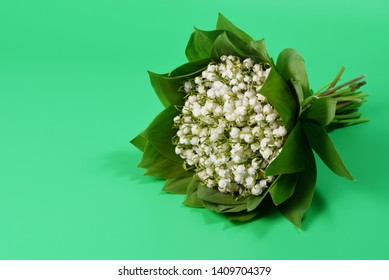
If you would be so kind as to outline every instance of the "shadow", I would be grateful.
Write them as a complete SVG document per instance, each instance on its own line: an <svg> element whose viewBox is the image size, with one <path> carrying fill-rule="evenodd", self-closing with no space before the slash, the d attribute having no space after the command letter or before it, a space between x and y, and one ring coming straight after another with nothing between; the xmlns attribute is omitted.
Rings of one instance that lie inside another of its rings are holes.
<svg viewBox="0 0 389 280"><path fill-rule="evenodd" d="M215 212L205 208L201 208L202 212L198 211L197 208L197 212L201 214L205 223L208 225L218 224L222 223L226 221L226 217L222 214L218 213Z"/></svg>
<svg viewBox="0 0 389 280"><path fill-rule="evenodd" d="M302 222L302 231L308 231L311 226L316 222L320 222L320 215L321 217L324 213L327 206L327 204L323 196L320 192L321 191L316 189L310 208L305 215Z"/></svg>
<svg viewBox="0 0 389 280"><path fill-rule="evenodd" d="M97 158L97 160L102 161L98 171L105 172L109 172L114 174L114 176L121 177L126 177L130 180L139 182L141 184L147 184L153 182L158 182L163 180L153 177L144 175L145 169L139 168L138 165L140 161L142 156L141 152L134 150L129 149L127 150L123 150L110 152L102 155Z"/></svg>
<svg viewBox="0 0 389 280"><path fill-rule="evenodd" d="M247 230L246 227L248 227L252 230L252 234L254 234L259 238L263 238L270 234L275 227L277 223L284 222L285 220L279 212L275 206L268 208L259 214L258 216L251 220L243 222L237 221L227 221L224 228L227 230L238 227L242 227L242 230Z"/></svg>

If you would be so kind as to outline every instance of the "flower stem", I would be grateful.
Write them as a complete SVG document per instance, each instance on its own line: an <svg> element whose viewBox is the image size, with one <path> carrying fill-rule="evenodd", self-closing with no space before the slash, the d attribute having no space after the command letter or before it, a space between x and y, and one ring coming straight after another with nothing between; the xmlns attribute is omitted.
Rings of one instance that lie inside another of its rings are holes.
<svg viewBox="0 0 389 280"><path fill-rule="evenodd" d="M334 79L330 85L328 89L330 89L334 87L340 79L345 69L345 68L343 65L341 68Z"/></svg>
<svg viewBox="0 0 389 280"><path fill-rule="evenodd" d="M361 118L361 114L357 111L362 104L366 102L367 95L358 90L367 83L364 81L365 75L359 76L351 80L337 86L336 86L340 79L345 69L346 68L342 66L337 74L333 80L318 90L314 95L317 98L332 98L337 101L336 106L336 110L334 118L331 124L332 128L336 128L369 121L365 118Z"/></svg>

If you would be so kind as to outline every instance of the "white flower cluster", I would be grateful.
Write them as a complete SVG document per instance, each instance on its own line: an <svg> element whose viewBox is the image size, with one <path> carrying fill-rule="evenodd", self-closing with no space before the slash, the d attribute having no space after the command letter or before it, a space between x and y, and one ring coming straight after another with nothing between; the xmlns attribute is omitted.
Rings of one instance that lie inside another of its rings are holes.
<svg viewBox="0 0 389 280"><path fill-rule="evenodd" d="M268 165L281 151L287 132L281 119L273 107L269 104L264 96L258 93L268 76L270 69L261 63L256 63L250 58L243 60L234 56L221 56L221 63L211 63L201 75L184 83L184 89L187 94L187 99L182 109L182 113L173 120L178 129L176 141L176 153L184 159L187 167L194 169L198 178L209 188L216 188L223 193L238 193L242 196L261 194L273 181L273 176L265 177L264 173Z"/></svg>

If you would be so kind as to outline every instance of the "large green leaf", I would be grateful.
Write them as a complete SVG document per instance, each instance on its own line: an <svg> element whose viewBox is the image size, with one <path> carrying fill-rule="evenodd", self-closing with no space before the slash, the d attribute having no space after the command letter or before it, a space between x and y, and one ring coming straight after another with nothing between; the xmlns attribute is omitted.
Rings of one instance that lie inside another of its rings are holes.
<svg viewBox="0 0 389 280"><path fill-rule="evenodd" d="M270 63L271 61L271 60L268 55L265 44L265 40L264 39L260 39L262 40L250 41L247 46L248 53L252 53L256 55L255 56L260 58L260 62L261 61L265 63Z"/></svg>
<svg viewBox="0 0 389 280"><path fill-rule="evenodd" d="M187 193L187 189L189 185L193 179L192 177L188 177L186 178L182 178L176 179L178 178L171 179L167 179L166 181L163 189L165 192L177 194L185 194Z"/></svg>
<svg viewBox="0 0 389 280"><path fill-rule="evenodd" d="M246 199L241 199L233 198L231 194L223 193L222 193L216 189L212 189L201 185L198 188L197 194L200 199L209 202L218 204L235 205L239 204L246 203Z"/></svg>
<svg viewBox="0 0 389 280"><path fill-rule="evenodd" d="M306 72L304 60L300 54L296 50L289 48L285 49L279 54L276 65L279 71L285 80L291 80L297 81L301 84L304 95L304 99L311 95L308 81L307 72Z"/></svg>
<svg viewBox="0 0 389 280"><path fill-rule="evenodd" d="M215 60L219 60L221 56L226 55L232 55L236 56L243 57L242 51L238 49L238 47L233 44L230 39L226 32L224 32L220 35L219 35L215 41L211 50L211 57Z"/></svg>
<svg viewBox="0 0 389 280"><path fill-rule="evenodd" d="M282 214L290 220L294 224L299 227L301 227L301 222L303 217L306 212L310 207L314 193L315 186L316 182L316 168L315 159L313 153L311 149L305 149L303 154L301 154L302 159L305 163L305 169L300 172L296 186L293 195L287 200L283 203L278 206L278 207ZM304 135L304 142L308 142L307 141ZM309 143L304 143L307 145Z"/></svg>
<svg viewBox="0 0 389 280"><path fill-rule="evenodd" d="M142 134L141 132L140 134L130 141L135 147L142 151L144 151L145 148L148 141Z"/></svg>
<svg viewBox="0 0 389 280"><path fill-rule="evenodd" d="M200 208L204 207L203 204L202 200L198 198L197 194L197 190L200 185L200 182L197 180L193 178L189 185L187 191L186 199L183 202L184 205L192 207L196 207Z"/></svg>
<svg viewBox="0 0 389 280"><path fill-rule="evenodd" d="M229 31L236 35L237 36L242 40L246 42L249 42L253 40L249 35L237 27L230 21L220 13L219 14L218 19L216 27L217 30L224 30Z"/></svg>
<svg viewBox="0 0 389 280"><path fill-rule="evenodd" d="M309 146L307 147L304 146L304 136L300 121L299 121L293 129L287 139L281 152L270 164L267 168L265 174L266 176L270 176L282 174L296 173L304 169L305 166L304 161L301 160L301 156L305 149L309 149Z"/></svg>
<svg viewBox="0 0 389 280"><path fill-rule="evenodd" d="M273 203L277 206L281 204L291 197L293 195L295 188L299 175L299 173L294 173L292 174L281 174L274 186L270 189L270 193Z"/></svg>
<svg viewBox="0 0 389 280"><path fill-rule="evenodd" d="M255 210L248 212L249 211L244 211L233 213L224 213L227 217L230 220L234 221L245 222L255 218L261 214L264 211L268 209L273 206L271 202L271 199L267 199L267 195L264 200L255 208Z"/></svg>
<svg viewBox="0 0 389 280"><path fill-rule="evenodd" d="M192 77L196 76L201 74L201 73L208 65L211 61L212 60L208 57L203 59L190 62L189 62L178 67L172 71L168 74L168 80L177 80L177 79L181 80L181 87L183 83L184 82Z"/></svg>
<svg viewBox="0 0 389 280"><path fill-rule="evenodd" d="M211 58L218 61L222 55L232 55L237 56L243 59L248 58L252 58L254 61L259 62L270 63L270 60L267 54L263 40L257 41L251 41L248 43L242 40L234 34L230 32L225 31L216 38L212 47L211 52Z"/></svg>
<svg viewBox="0 0 389 280"><path fill-rule="evenodd" d="M203 206L208 209L212 211L214 211L218 213L235 213L243 211L245 211L247 207L245 203L241 204L229 205L214 203L202 200Z"/></svg>
<svg viewBox="0 0 389 280"><path fill-rule="evenodd" d="M249 212L254 210L259 206L266 196L271 188L272 187L268 187L264 192L257 196L251 195L247 197L247 211Z"/></svg>
<svg viewBox="0 0 389 280"><path fill-rule="evenodd" d="M330 97L323 97L313 102L306 117L307 119L312 120L318 124L324 126L326 126L331 123L335 116L336 111L336 107L337 101L334 99Z"/></svg>
<svg viewBox="0 0 389 280"><path fill-rule="evenodd" d="M241 222L246 222L253 219L259 215L263 211L256 210L254 211L248 212L244 211L236 213L226 213L227 218L232 221Z"/></svg>
<svg viewBox="0 0 389 280"><path fill-rule="evenodd" d="M273 67L270 72L268 77L266 81L262 87L259 92L266 97L269 102L276 110L282 119L285 124L287 129L290 130L293 126L295 121L298 108L296 100L291 90L281 75L280 75L275 67Z"/></svg>
<svg viewBox="0 0 389 280"><path fill-rule="evenodd" d="M173 128L173 118L180 113L174 106L169 106L157 116L143 133L144 137L146 137L156 150L170 160L182 163L183 160L175 153L175 147L172 142L172 138L176 135L177 130Z"/></svg>
<svg viewBox="0 0 389 280"><path fill-rule="evenodd" d="M164 179L169 179L184 178L193 176L193 172L190 172L186 171L180 163L173 161L165 157L161 154L160 153L148 168L145 173L145 175L153 176Z"/></svg>
<svg viewBox="0 0 389 280"><path fill-rule="evenodd" d="M294 91L296 100L298 100L298 104L300 105L298 111L300 112L301 107L301 103L302 103L304 99L304 95L302 87L300 82L292 79L291 78L288 82L293 90Z"/></svg>
<svg viewBox="0 0 389 280"><path fill-rule="evenodd" d="M346 178L351 180L355 180L346 167L338 153L335 146L331 140L329 136L324 127L313 123L306 122L304 125L304 131L308 139L310 144L315 151L323 161L332 171L338 175Z"/></svg>
<svg viewBox="0 0 389 280"><path fill-rule="evenodd" d="M185 51L188 61L194 61L209 58L211 54L211 50L214 42L216 39L223 31L221 30L205 31L195 28L195 29L190 38Z"/></svg>
<svg viewBox="0 0 389 280"><path fill-rule="evenodd" d="M180 105L184 104L184 98L186 94L182 88L185 81L189 80L189 79L199 75L207 66L211 62L210 58L200 60L191 62L190 62L180 66L169 73L165 74L157 74L150 71L148 72L152 86L157 95L161 102L165 107L169 107L171 105Z"/></svg>
<svg viewBox="0 0 389 280"><path fill-rule="evenodd" d="M150 142L147 142L146 146L145 147L141 162L139 163L138 167L143 168L149 168L155 161L160 154L153 146Z"/></svg>

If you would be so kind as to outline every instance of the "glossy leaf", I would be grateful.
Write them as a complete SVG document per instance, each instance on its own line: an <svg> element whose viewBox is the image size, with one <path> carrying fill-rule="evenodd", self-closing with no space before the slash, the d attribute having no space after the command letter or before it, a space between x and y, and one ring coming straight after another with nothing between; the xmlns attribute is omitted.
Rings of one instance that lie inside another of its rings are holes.
<svg viewBox="0 0 389 280"><path fill-rule="evenodd" d="M137 148L142 151L144 151L145 148L148 141L142 134L141 132L140 134L130 141L130 143L134 145Z"/></svg>
<svg viewBox="0 0 389 280"><path fill-rule="evenodd" d="M193 178L189 185L187 191L186 199L183 202L184 205L192 207L196 207L200 208L204 207L203 204L202 200L198 198L197 194L197 190L200 185L199 181L198 181Z"/></svg>
<svg viewBox="0 0 389 280"><path fill-rule="evenodd" d="M307 114L306 118L313 121L318 124L324 126L326 126L331 123L335 116L336 111L336 107L337 101L334 99L330 97L325 97L317 100L313 102Z"/></svg>
<svg viewBox="0 0 389 280"><path fill-rule="evenodd" d="M163 188L164 191L169 193L180 194L186 194L189 185L193 179L192 177L186 177L188 178L184 178L176 179L178 178L171 179L167 179Z"/></svg>
<svg viewBox="0 0 389 280"><path fill-rule="evenodd" d="M276 65L280 73L286 81L291 79L300 83L303 91L303 95L304 99L311 95L309 85L307 73L305 68L305 64L304 60L300 54L296 50L289 48L285 49L279 54Z"/></svg>
<svg viewBox="0 0 389 280"><path fill-rule="evenodd" d="M298 102L300 105L299 107L301 107L301 103L303 102L304 96L303 90L300 82L292 79L290 79L289 82L295 94L295 97ZM299 109L300 111L300 108Z"/></svg>
<svg viewBox="0 0 389 280"><path fill-rule="evenodd" d="M184 82L192 77L194 77L200 75L202 71L206 68L211 61L210 57L203 59L190 62L189 62L178 67L172 71L168 74L168 80L175 80L179 79L181 84L181 87Z"/></svg>
<svg viewBox="0 0 389 280"><path fill-rule="evenodd" d="M336 174L344 177L350 180L355 180L354 178L347 169L338 153L325 128L319 125L311 123L304 123L304 131L308 139L310 144L315 151L327 166Z"/></svg>
<svg viewBox="0 0 389 280"><path fill-rule="evenodd" d="M247 47L248 49L248 53L252 53L261 60L258 61L261 61L265 63L270 63L271 61L268 55L265 44L265 40L263 39L260 40L252 41L249 42Z"/></svg>
<svg viewBox="0 0 389 280"><path fill-rule="evenodd" d="M237 27L230 21L220 13L219 14L218 19L216 27L217 30L224 30L229 31L237 36L242 40L246 42L252 41L253 39L246 33Z"/></svg>
<svg viewBox="0 0 389 280"><path fill-rule="evenodd" d="M251 220L255 218L270 207L272 206L269 200L268 199L264 199L259 206L255 208L255 210L249 212L245 211L243 211L235 213L225 213L225 214L229 220L235 221L244 222Z"/></svg>
<svg viewBox="0 0 389 280"><path fill-rule="evenodd" d="M295 188L299 175L299 173L295 173L291 174L281 174L274 186L269 190L273 203L277 206L281 204L291 197L293 195Z"/></svg>
<svg viewBox="0 0 389 280"><path fill-rule="evenodd" d="M216 203L213 203L206 201L203 200L203 206L208 209L212 211L214 211L218 213L234 213L238 212L245 211L247 206L246 205L245 203L242 204L228 205Z"/></svg>
<svg viewBox="0 0 389 280"><path fill-rule="evenodd" d="M269 186L261 195L256 196L252 195L247 197L247 211L249 212L255 210L260 204L264 199L268 193L270 188Z"/></svg>
<svg viewBox="0 0 389 280"><path fill-rule="evenodd" d="M252 41L249 43L244 42L238 37L234 34L226 31L219 35L216 39L213 45L211 52L211 58L218 61L222 55L232 55L237 56L243 59L247 58L251 58L257 62L262 62L269 63L270 59L267 55L263 40L257 41Z"/></svg>
<svg viewBox="0 0 389 280"><path fill-rule="evenodd" d="M242 57L242 53L231 41L228 36L226 32L224 32L220 35L219 35L215 41L211 50L211 57L215 60L219 60L221 56L226 55L231 55L238 56Z"/></svg>
<svg viewBox="0 0 389 280"><path fill-rule="evenodd" d="M168 74L158 74L148 71L149 76L151 84L154 90L164 107L168 107L173 104L178 104L183 103L183 97L184 99L183 92L178 91L181 86L181 82L175 83L175 81L168 78Z"/></svg>
<svg viewBox="0 0 389 280"><path fill-rule="evenodd" d="M148 71L149 75L152 86L157 95L161 102L165 107L169 107L171 105L183 105L184 103L185 92L182 89L184 82L188 80L193 77L198 76L207 66L207 65L212 61L208 58L197 61L190 62L180 66L169 73L165 74L158 74Z"/></svg>
<svg viewBox="0 0 389 280"><path fill-rule="evenodd" d="M246 222L255 218L263 211L253 211L249 212L243 211L244 212L234 213L226 213L227 218L232 221L241 222Z"/></svg>
<svg viewBox="0 0 389 280"><path fill-rule="evenodd" d="M214 42L216 39L223 31L221 30L205 31L195 28L195 30L192 34L190 38L185 51L188 61L194 61L209 58L211 54L211 50Z"/></svg>
<svg viewBox="0 0 389 280"><path fill-rule="evenodd" d="M304 152L304 150L309 149L309 146L304 146L304 142L303 138L304 136L300 121L298 122L291 132L286 140L281 152L269 165L266 170L265 175L268 176L283 174L296 173L304 169L305 165L303 160L301 160L301 156Z"/></svg>
<svg viewBox="0 0 389 280"><path fill-rule="evenodd" d="M278 207L282 214L289 219L292 223L301 228L301 222L303 217L306 212L310 207L314 193L315 186L316 182L316 168L315 159L313 153L311 149L305 149L303 154L301 154L302 159L305 163L305 168L299 175L295 188L293 195L290 198L280 205ZM304 142L308 142L307 141L304 135ZM304 143L307 145L309 143Z"/></svg>
<svg viewBox="0 0 389 280"><path fill-rule="evenodd" d="M217 189L213 189L200 185L198 188L198 196L200 199L208 202L220 204L235 205L244 203L245 200L241 199L238 200L231 196L231 194L223 193L219 192Z"/></svg>
<svg viewBox="0 0 389 280"><path fill-rule="evenodd" d="M143 168L149 168L154 162L160 154L152 145L150 142L147 142L146 146L145 147L141 162L139 163L138 167Z"/></svg>
<svg viewBox="0 0 389 280"><path fill-rule="evenodd" d="M179 112L174 106L170 106L163 111L157 116L143 133L143 134L149 141L157 151L169 159L176 162L182 163L183 160L175 153L175 147L172 142L173 137L176 135L177 130L173 128L173 119Z"/></svg>
<svg viewBox="0 0 389 280"><path fill-rule="evenodd" d="M274 66L270 72L268 77L266 81L262 87L259 92L266 97L269 102L276 110L282 119L285 124L287 129L290 130L293 126L296 118L297 110L298 106L293 94L285 81L282 77L278 72Z"/></svg>
<svg viewBox="0 0 389 280"><path fill-rule="evenodd" d="M182 164L176 162L169 159L165 157L161 154L158 154L157 158L156 158L147 170L146 169L145 175L154 176L159 178L166 179L184 178L193 176L193 173L191 172L186 171L182 166Z"/></svg>

